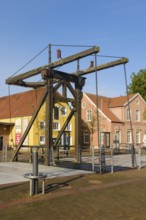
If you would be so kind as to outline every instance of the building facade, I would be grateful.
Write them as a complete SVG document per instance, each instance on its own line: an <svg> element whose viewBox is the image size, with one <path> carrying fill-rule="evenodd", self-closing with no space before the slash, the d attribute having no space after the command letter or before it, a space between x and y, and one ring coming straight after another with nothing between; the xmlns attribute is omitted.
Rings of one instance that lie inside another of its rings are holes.
<svg viewBox="0 0 146 220"><path fill-rule="evenodd" d="M110 147L116 147L118 144L118 147L123 148L134 143L134 146L146 146L146 123L144 120L143 114L146 107L146 103L142 97L138 94L132 94L128 96L123 96L112 98L101 96L97 98L95 94L84 93L82 101L82 120L83 122L82 135L83 133L82 146L85 147L93 146L97 147L101 146Z"/></svg>
<svg viewBox="0 0 146 220"><path fill-rule="evenodd" d="M2 150L3 146L16 147L19 143L31 119L33 114L39 103L46 89L42 88L36 90L32 90L0 98L0 150ZM45 145L45 121L46 103L44 102L24 142L23 145L24 146L21 150L25 151L29 150L29 146L41 146ZM54 142L70 112L70 109L67 103L57 102L53 109L53 140ZM74 118L72 118L65 130L61 138L60 143L62 145L74 145L74 134L75 130L74 125ZM59 92L57 95L60 96Z"/></svg>

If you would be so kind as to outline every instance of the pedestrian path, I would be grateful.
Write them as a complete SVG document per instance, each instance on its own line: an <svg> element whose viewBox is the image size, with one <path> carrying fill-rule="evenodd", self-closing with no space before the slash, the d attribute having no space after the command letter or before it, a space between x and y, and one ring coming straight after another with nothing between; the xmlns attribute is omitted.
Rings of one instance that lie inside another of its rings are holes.
<svg viewBox="0 0 146 220"><path fill-rule="evenodd" d="M1 162L0 165L0 185L3 184L13 183L25 181L28 181L28 179L24 178L24 174L28 173L32 173L32 164L28 163L14 162ZM52 166L39 165L39 172L43 173L47 175L47 178L52 178L64 176L79 175L83 174L92 173L91 171L82 170L65 168L60 167Z"/></svg>
<svg viewBox="0 0 146 220"><path fill-rule="evenodd" d="M72 163L71 160L69 162L69 158L63 160L62 162L58 163L58 166L50 166L40 165L39 163L39 172L43 173L43 174L47 175L47 178L54 178L63 176L80 175L89 173L93 173L92 170L92 158L90 157L83 157L82 159L82 163L80 164ZM0 162L0 185L2 184L13 183L17 182L28 181L28 179L24 178L24 174L28 173L32 173L32 164L30 163L14 162ZM114 154L112 164L113 162L113 172L124 170L132 168L131 158L131 154L126 154L128 155L115 155ZM106 170L107 172L111 172L111 160L108 156L108 158L106 158ZM95 156L95 167L94 171L99 173L99 157L97 160ZM146 166L146 155L141 156L141 167ZM139 165L139 157L137 154L135 158L136 160L136 166L138 169Z"/></svg>

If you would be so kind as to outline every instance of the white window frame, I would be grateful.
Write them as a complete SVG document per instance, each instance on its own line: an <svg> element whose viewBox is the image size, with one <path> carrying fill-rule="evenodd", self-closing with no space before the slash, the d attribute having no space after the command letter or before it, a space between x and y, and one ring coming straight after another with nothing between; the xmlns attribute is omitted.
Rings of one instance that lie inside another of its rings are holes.
<svg viewBox="0 0 146 220"><path fill-rule="evenodd" d="M129 121L130 121L131 113L131 109L128 108L126 111L126 120Z"/></svg>
<svg viewBox="0 0 146 220"><path fill-rule="evenodd" d="M72 124L70 123L69 122L65 130L68 131L72 131Z"/></svg>
<svg viewBox="0 0 146 220"><path fill-rule="evenodd" d="M139 122L140 120L140 110L136 110L136 121Z"/></svg>
<svg viewBox="0 0 146 220"><path fill-rule="evenodd" d="M60 129L60 123L56 122L53 122L53 130L55 131L59 131Z"/></svg>
<svg viewBox="0 0 146 220"><path fill-rule="evenodd" d="M136 144L140 144L140 130L136 130Z"/></svg>
<svg viewBox="0 0 146 220"><path fill-rule="evenodd" d="M92 111L93 110L89 109L87 110L86 111L86 121L91 121L92 119Z"/></svg>
<svg viewBox="0 0 146 220"><path fill-rule="evenodd" d="M131 130L127 130L127 144L131 144L132 142L132 134Z"/></svg>

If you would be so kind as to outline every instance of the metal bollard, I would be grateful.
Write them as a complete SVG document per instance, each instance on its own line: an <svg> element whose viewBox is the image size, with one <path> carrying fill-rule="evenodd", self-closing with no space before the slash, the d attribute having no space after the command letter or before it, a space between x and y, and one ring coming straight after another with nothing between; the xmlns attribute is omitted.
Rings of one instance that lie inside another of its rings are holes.
<svg viewBox="0 0 146 220"><path fill-rule="evenodd" d="M38 194L38 177L37 179L38 175L38 152L37 148L34 147L32 152L33 166L33 176L35 177L36 175L36 178L32 179L32 195L34 195Z"/></svg>

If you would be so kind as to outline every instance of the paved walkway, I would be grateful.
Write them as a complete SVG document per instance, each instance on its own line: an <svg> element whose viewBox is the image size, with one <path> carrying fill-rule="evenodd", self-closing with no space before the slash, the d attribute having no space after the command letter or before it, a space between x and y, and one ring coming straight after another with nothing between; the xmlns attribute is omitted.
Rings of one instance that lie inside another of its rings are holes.
<svg viewBox="0 0 146 220"><path fill-rule="evenodd" d="M78 165L72 163L68 161L64 162L66 161L59 163L60 167L56 166L49 166L39 165L39 172L41 172L47 175L47 178L52 178L64 176L78 175L83 174L92 173L92 158L90 157L84 157L82 161L82 164ZM17 182L28 181L28 179L24 178L24 174L28 173L32 173L32 165L31 163L11 162L0 162L0 184L14 183ZM113 160L113 165L114 165L113 169L114 173L116 171L128 169L132 168L131 163L131 156L132 155L128 154L126 155L114 155ZM111 170L111 158L109 157L107 158L106 159L106 171L110 172ZM99 159L95 157L95 172L99 172ZM146 155L145 155L141 157L141 164L142 166L146 166ZM136 157L137 167L139 164L139 158L137 154Z"/></svg>
<svg viewBox="0 0 146 220"><path fill-rule="evenodd" d="M28 179L24 178L24 176L23 175L27 173L32 173L32 164L28 163L14 162L1 162L0 165L0 184L14 183L17 182L28 181ZM82 174L91 173L91 171L81 170L64 168L60 167L50 166L39 165L39 172L42 172L47 175L47 178L52 178L64 176L78 175Z"/></svg>

